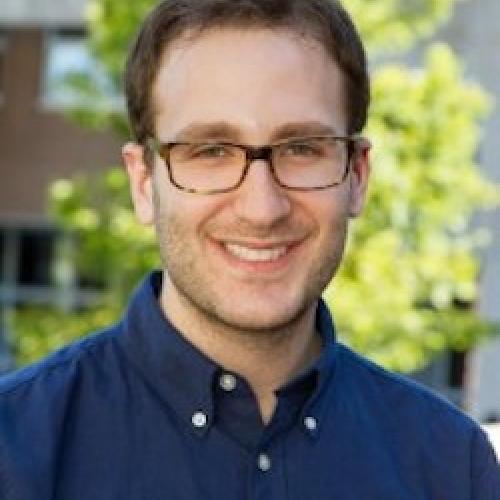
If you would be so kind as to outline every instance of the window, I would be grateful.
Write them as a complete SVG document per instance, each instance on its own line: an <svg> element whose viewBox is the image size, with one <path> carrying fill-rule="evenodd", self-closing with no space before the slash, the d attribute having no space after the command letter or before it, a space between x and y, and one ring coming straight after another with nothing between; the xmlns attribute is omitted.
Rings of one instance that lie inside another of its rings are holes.
<svg viewBox="0 0 500 500"><path fill-rule="evenodd" d="M21 285L51 286L51 270L55 246L56 234L48 231L23 231L19 236L19 256L18 254L19 270L17 280Z"/></svg>
<svg viewBox="0 0 500 500"><path fill-rule="evenodd" d="M7 226L0 226L0 312L3 307L16 307L28 304L41 304L58 306L60 301L66 299L61 293L61 287L65 288L71 287L76 306L81 307L95 303L99 296L98 287L93 284L82 284L82 278L77 275L73 276L74 269L72 260L67 262L61 255L68 253L68 248L72 248L73 240L71 236L65 234L53 227L44 225L38 226L34 225L25 227ZM64 248L66 252L60 252Z"/></svg>
<svg viewBox="0 0 500 500"><path fill-rule="evenodd" d="M448 383L451 388L457 388L459 389L463 387L465 383L466 368L467 358L467 353L458 351L451 351L449 355L449 366Z"/></svg>
<svg viewBox="0 0 500 500"><path fill-rule="evenodd" d="M95 106L99 99L105 99L106 105L115 108L123 106L122 99L117 93L104 68L92 55L83 32L78 31L47 32L45 44L45 64L42 87L43 91L42 102L46 107L67 107L84 105Z"/></svg>
<svg viewBox="0 0 500 500"><path fill-rule="evenodd" d="M53 286L52 271L58 234L54 229L44 227L36 228L21 228L6 226L8 227L0 227L0 291L0 306L15 306L32 301L38 301L49 288Z"/></svg>
<svg viewBox="0 0 500 500"><path fill-rule="evenodd" d="M102 294L95 288L81 288L79 276L73 276L74 269L71 254L67 263L62 255L61 249L71 250L74 238L52 226L32 224L24 226L0 225L0 373L12 367L8 346L8 312L14 310L33 305L68 309L69 308L77 309L92 306L99 302Z"/></svg>

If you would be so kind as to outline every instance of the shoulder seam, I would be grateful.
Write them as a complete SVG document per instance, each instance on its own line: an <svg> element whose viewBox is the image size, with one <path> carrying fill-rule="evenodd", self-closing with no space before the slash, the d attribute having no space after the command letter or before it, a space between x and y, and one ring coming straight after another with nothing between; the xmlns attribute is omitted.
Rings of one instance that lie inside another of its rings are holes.
<svg viewBox="0 0 500 500"><path fill-rule="evenodd" d="M463 414L460 410L438 393L435 393L430 389L409 378L406 379L396 373L387 370L368 359L364 358L360 355L346 346L342 346L343 354L350 353L352 354L351 359L353 362L364 367L379 378L383 378L397 384L402 387L412 389L428 402L435 405L438 401L446 405L448 409L457 415L464 415L473 422L467 415Z"/></svg>

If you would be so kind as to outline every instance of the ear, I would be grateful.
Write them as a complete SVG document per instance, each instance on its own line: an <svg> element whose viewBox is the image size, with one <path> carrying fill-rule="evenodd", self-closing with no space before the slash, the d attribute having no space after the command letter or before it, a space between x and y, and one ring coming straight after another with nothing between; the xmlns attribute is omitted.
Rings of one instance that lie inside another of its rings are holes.
<svg viewBox="0 0 500 500"><path fill-rule="evenodd" d="M122 149L122 156L129 178L130 191L136 215L140 222L145 225L151 225L154 221L153 186L153 169L144 162L144 147L135 143L126 143Z"/></svg>
<svg viewBox="0 0 500 500"><path fill-rule="evenodd" d="M371 143L367 139L362 138L357 145L351 160L351 173L349 177L350 187L349 212L349 217L355 217L359 216L363 209L365 202L371 167L370 162L370 157Z"/></svg>

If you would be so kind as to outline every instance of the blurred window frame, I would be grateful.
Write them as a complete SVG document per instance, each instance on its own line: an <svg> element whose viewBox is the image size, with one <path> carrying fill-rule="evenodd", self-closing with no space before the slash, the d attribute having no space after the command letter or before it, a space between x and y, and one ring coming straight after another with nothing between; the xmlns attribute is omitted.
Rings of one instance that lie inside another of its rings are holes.
<svg viewBox="0 0 500 500"><path fill-rule="evenodd" d="M30 305L57 306L68 309L76 307L86 307L98 303L102 293L94 286L82 286L81 279L77 272L73 247L75 243L73 235L62 230L52 223L38 221L17 223L0 221L0 310Z"/></svg>
<svg viewBox="0 0 500 500"><path fill-rule="evenodd" d="M42 109L49 110L65 110L72 107L91 106L96 104L95 99L85 99L84 95L73 89L65 83L65 79L72 74L89 74L99 90L106 99L106 103L112 109L122 109L123 98L115 93L104 68L92 54L88 42L86 30L76 29L48 29L44 31L43 42L43 51L40 92L40 100Z"/></svg>
<svg viewBox="0 0 500 500"><path fill-rule="evenodd" d="M0 231L0 260L0 307L10 307L32 302L43 302L45 293L53 287L50 277L55 255L55 247L58 234L57 229L51 225L31 224L0 224ZM34 237L38 244L31 248L30 243ZM26 265L31 268L22 270L21 267ZM37 254L44 249L44 255ZM29 252L35 252L32 256Z"/></svg>

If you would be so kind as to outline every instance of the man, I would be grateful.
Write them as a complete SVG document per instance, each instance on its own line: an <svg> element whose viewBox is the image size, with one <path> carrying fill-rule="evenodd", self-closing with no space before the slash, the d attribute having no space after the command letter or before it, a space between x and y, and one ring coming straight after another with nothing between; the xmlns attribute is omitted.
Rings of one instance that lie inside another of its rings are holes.
<svg viewBox="0 0 500 500"><path fill-rule="evenodd" d="M0 497L7 500L202 499L489 500L500 499L498 466L486 437L474 422L424 389L380 369L336 341L330 315L320 298L341 260L349 219L361 213L369 174L369 143L359 136L365 122L369 96L365 58L359 37L340 4L323 0L167 0L159 4L145 22L127 63L126 88L131 126L136 141L123 147L136 214L142 223L155 225L164 269L149 276L134 295L122 322L2 381L0 401Z"/></svg>

